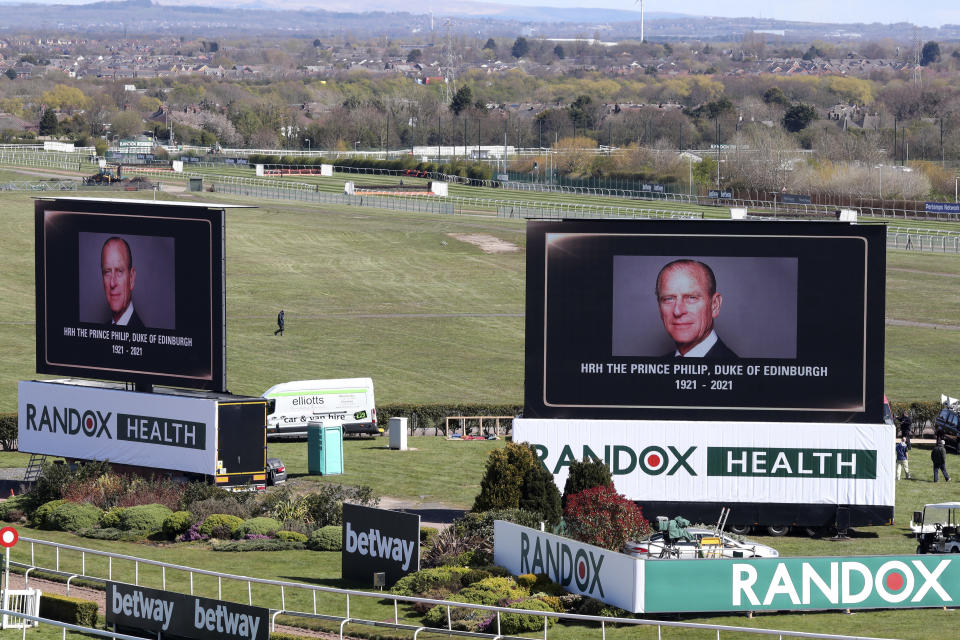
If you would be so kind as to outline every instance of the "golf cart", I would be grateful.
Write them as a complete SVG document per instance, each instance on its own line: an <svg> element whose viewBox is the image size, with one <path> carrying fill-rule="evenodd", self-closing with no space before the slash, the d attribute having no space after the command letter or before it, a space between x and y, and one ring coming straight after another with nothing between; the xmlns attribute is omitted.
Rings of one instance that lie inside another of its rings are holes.
<svg viewBox="0 0 960 640"><path fill-rule="evenodd" d="M916 534L918 542L917 554L932 553L960 553L960 502L946 502L925 505L923 511L915 511L910 526L911 530Z"/></svg>

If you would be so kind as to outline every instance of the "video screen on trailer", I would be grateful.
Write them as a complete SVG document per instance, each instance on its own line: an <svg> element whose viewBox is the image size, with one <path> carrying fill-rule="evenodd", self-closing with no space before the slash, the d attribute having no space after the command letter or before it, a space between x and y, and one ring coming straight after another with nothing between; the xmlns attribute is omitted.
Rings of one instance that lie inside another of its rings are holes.
<svg viewBox="0 0 960 640"><path fill-rule="evenodd" d="M830 222L648 221L593 220L528 223L525 417L882 422L885 243L883 227Z"/></svg>
<svg viewBox="0 0 960 640"><path fill-rule="evenodd" d="M37 200L35 207L36 243L37 373L87 377L224 391L223 230L223 209L138 201L79 199Z"/></svg>

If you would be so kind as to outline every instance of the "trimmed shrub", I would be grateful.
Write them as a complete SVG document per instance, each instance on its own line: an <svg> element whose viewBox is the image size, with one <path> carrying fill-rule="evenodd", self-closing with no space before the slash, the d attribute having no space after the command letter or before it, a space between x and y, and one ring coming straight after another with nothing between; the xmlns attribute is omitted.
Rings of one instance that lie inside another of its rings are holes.
<svg viewBox="0 0 960 640"><path fill-rule="evenodd" d="M220 487L205 482L195 481L187 484L181 497L179 506L181 510L189 510L194 503L212 498L221 499L225 499L232 498L231 493Z"/></svg>
<svg viewBox="0 0 960 640"><path fill-rule="evenodd" d="M643 518L640 508L632 501L617 493L612 485L595 487L569 496L564 514L565 521L570 537L583 542L612 550L619 551L627 540L640 539L650 532L650 526L647 520Z"/></svg>
<svg viewBox="0 0 960 640"><path fill-rule="evenodd" d="M252 503L239 502L232 494L228 493L227 497L212 497L192 503L187 510L191 512L195 521L199 522L203 522L211 515L215 514L236 516L242 520L252 517Z"/></svg>
<svg viewBox="0 0 960 640"><path fill-rule="evenodd" d="M75 531L82 529L94 527L98 524L102 511L94 505L70 502L66 502L53 509L45 519L51 528L64 531Z"/></svg>
<svg viewBox="0 0 960 640"><path fill-rule="evenodd" d="M276 531L276 536L278 540L286 542L294 542L307 543L308 537L302 533L285 530Z"/></svg>
<svg viewBox="0 0 960 640"><path fill-rule="evenodd" d="M342 527L334 525L329 525L316 530L310 535L307 544L307 548L316 551L338 551L342 550Z"/></svg>
<svg viewBox="0 0 960 640"><path fill-rule="evenodd" d="M363 485L357 487L344 485L324 484L318 490L303 497L306 519L318 526L342 525L342 506L344 502L373 507L379 505L379 497L376 496L371 487Z"/></svg>
<svg viewBox="0 0 960 640"><path fill-rule="evenodd" d="M28 500L26 494L21 494L10 498L0 503L0 519L10 522L14 522L18 521L25 511Z"/></svg>
<svg viewBox="0 0 960 640"><path fill-rule="evenodd" d="M545 620L548 626L555 624L556 619L524 614L502 613L500 617L500 634L511 635L527 632L543 630ZM529 598L517 602L513 602L508 605L510 608L534 610L548 612L555 611L549 604L538 598Z"/></svg>
<svg viewBox="0 0 960 640"><path fill-rule="evenodd" d="M39 613L40 617L56 620L76 625L88 627L95 627L98 619L98 607L96 602L72 597L44 593L41 597Z"/></svg>
<svg viewBox="0 0 960 640"><path fill-rule="evenodd" d="M430 547L435 539L440 530L432 527L428 527L420 526L420 545L423 547Z"/></svg>
<svg viewBox="0 0 960 640"><path fill-rule="evenodd" d="M140 530L131 530L127 531L115 528L89 528L79 530L74 533L79 536L92 539L115 541L137 542L146 540L151 532Z"/></svg>
<svg viewBox="0 0 960 640"><path fill-rule="evenodd" d="M275 539L256 539L252 540L237 540L218 542L213 543L212 548L213 551L228 551L232 552L255 551L274 551L301 550L305 548L305 544L301 542L283 541Z"/></svg>
<svg viewBox="0 0 960 640"><path fill-rule="evenodd" d="M164 521L173 513L168 507L157 504L131 506L120 512L120 528L127 530L138 529L152 531L161 531Z"/></svg>
<svg viewBox="0 0 960 640"><path fill-rule="evenodd" d="M540 462L526 471L521 484L521 496L518 503L518 507L523 510L539 513L548 525L555 526L560 523L562 516L561 495L555 483L553 474Z"/></svg>
<svg viewBox="0 0 960 640"><path fill-rule="evenodd" d="M0 415L0 446L5 450L15 450L18 442L17 413L5 413Z"/></svg>
<svg viewBox="0 0 960 640"><path fill-rule="evenodd" d="M99 521L99 525L104 528L115 528L119 529L121 525L121 514L124 509L123 507L114 507L103 512Z"/></svg>
<svg viewBox="0 0 960 640"><path fill-rule="evenodd" d="M487 458L484 477L481 481L480 491L475 500L472 511L479 512L495 509L513 509L518 508L522 493L523 480L529 470L540 464L529 445L510 442L504 448L492 450Z"/></svg>
<svg viewBox="0 0 960 640"><path fill-rule="evenodd" d="M44 465L36 484L29 494L29 504L26 509L28 513L34 511L42 505L53 500L64 498L64 489L91 478L96 478L109 473L111 468L108 462L90 462L79 464L72 470L68 464L49 462Z"/></svg>
<svg viewBox="0 0 960 640"><path fill-rule="evenodd" d="M205 519L199 528L199 532L203 535L223 539L231 538L234 532L244 521L239 517L227 514L212 514Z"/></svg>
<svg viewBox="0 0 960 640"><path fill-rule="evenodd" d="M531 591L537 581L537 576L533 574L523 574L516 577L516 581L519 586L528 590Z"/></svg>
<svg viewBox="0 0 960 640"><path fill-rule="evenodd" d="M267 517L257 517L246 520L234 531L233 536L236 538L242 538L248 535L273 536L281 528L281 524L277 520Z"/></svg>
<svg viewBox="0 0 960 640"><path fill-rule="evenodd" d="M52 523L49 522L49 518L53 511L67 501L61 499L56 499L45 503L38 507L34 513L32 519L34 526L43 529L48 529L52 527Z"/></svg>
<svg viewBox="0 0 960 640"><path fill-rule="evenodd" d="M562 508L566 509L569 496L594 487L612 485L612 475L606 463L600 460L590 458L583 461L572 461L569 467L567 479L564 488L562 499Z"/></svg>
<svg viewBox="0 0 960 640"><path fill-rule="evenodd" d="M162 523L162 530L165 536L169 539L174 539L178 536L186 532L194 522L192 515L189 511L177 511L168 516Z"/></svg>
<svg viewBox="0 0 960 640"><path fill-rule="evenodd" d="M398 580L390 590L393 594L411 596L419 596L423 594L445 588L449 592L457 591L462 588L464 577L474 573L473 571L459 567L437 567L439 568L426 569L409 574Z"/></svg>

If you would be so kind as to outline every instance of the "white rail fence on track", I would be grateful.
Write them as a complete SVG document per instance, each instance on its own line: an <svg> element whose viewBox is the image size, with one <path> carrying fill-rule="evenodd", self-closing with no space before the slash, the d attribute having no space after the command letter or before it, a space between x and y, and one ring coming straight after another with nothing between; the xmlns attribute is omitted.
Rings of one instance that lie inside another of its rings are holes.
<svg viewBox="0 0 960 640"><path fill-rule="evenodd" d="M347 624L392 628L414 632L414 639L421 632L492 639L508 637L500 634L502 614L525 614L544 619L544 639L549 640L548 619L580 622L595 628L601 638L605 638L607 625L656 627L658 638L662 637L665 629L678 628L714 631L719 640L722 633L742 633L789 638L814 638L824 640L878 640L863 636L851 636L709 624L594 616L528 610L397 595L382 591L370 592L230 574L47 541L23 537L11 553L18 558L24 555L22 546L29 545L30 561L12 560L10 565L25 569L25 581L29 587L30 572L44 572L66 577L68 596L71 582L76 579L99 582L114 580L114 560L134 566L134 585L141 586L141 567L159 567L161 571L159 588L167 590L167 571L189 574L189 594L194 595L194 576L216 577L217 581L217 599L223 600L223 581L247 583L247 604L253 605L253 584L279 588L279 607L271 607L271 631L274 627L277 616L282 615L338 622L341 639ZM400 604L423 604L446 606L447 629L400 623ZM450 612L454 607L484 611L495 616L496 633L471 632L452 629ZM392 603L393 621L363 619L351 616L350 608L351 598L358 599L388 600ZM336 594L346 597L345 615L318 611L317 594ZM287 609L288 593L310 594L312 611ZM107 558L107 576L87 573L87 557ZM36 561L37 546L55 549L54 567L38 565ZM60 557L70 555L74 563L79 554L80 571L67 571L60 566L67 560ZM102 635L125 638L129 636ZM257 600L263 606L262 596Z"/></svg>

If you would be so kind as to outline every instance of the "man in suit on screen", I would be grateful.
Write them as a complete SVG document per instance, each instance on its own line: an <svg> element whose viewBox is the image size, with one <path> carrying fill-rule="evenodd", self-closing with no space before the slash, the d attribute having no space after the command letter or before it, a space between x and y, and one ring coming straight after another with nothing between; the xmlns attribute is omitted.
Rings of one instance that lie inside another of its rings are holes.
<svg viewBox="0 0 960 640"><path fill-rule="evenodd" d="M119 326L125 326L136 329L143 329L144 325L134 308L132 296L136 278L136 271L133 266L132 254L129 245L124 239L115 236L106 240L101 251L101 269L105 298L111 312L111 324Z"/></svg>
<svg viewBox="0 0 960 640"><path fill-rule="evenodd" d="M716 279L711 268L702 262L689 259L679 259L666 264L659 272L656 283L656 294L660 313L664 327L675 343L677 349L664 357L695 357L724 360L737 359L737 355L721 341L714 328L714 321L719 315L723 299L716 289Z"/></svg>

